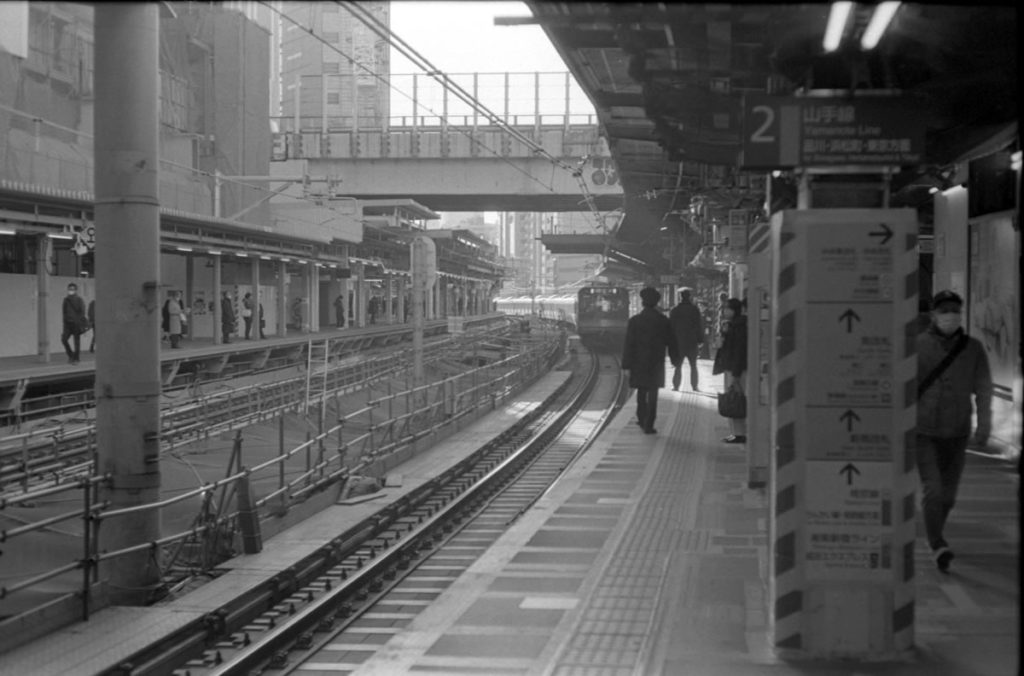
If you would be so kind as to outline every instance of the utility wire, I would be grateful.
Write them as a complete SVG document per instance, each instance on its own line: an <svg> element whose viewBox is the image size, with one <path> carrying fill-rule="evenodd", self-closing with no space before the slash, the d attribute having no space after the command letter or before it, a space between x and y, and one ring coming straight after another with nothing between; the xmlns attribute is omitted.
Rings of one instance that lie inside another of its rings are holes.
<svg viewBox="0 0 1024 676"><path fill-rule="evenodd" d="M600 227L603 223L603 218L595 203L594 197L582 176L581 168L572 166L563 160L554 156L540 144L517 130L424 57L363 6L358 3L345 0L339 0L335 3L345 8L355 17L394 47L415 65L424 70L427 75L435 79L446 89L497 126L505 131L559 168L568 171L577 182L588 206L597 220L595 227Z"/></svg>
<svg viewBox="0 0 1024 676"><path fill-rule="evenodd" d="M373 77L380 81L399 94L414 102L422 109L440 118L448 119L441 114L422 103L417 101L411 96L399 88L391 84L388 78L383 77L319 35L310 27L304 25L276 8L264 0L257 0L263 5L283 18L307 32L312 37L346 59L352 64L368 73ZM456 131L462 134L479 147L489 152L496 158L503 161L519 172L551 193L555 193L554 188L545 184L528 172L519 167L496 151L477 139L470 133L455 126Z"/></svg>

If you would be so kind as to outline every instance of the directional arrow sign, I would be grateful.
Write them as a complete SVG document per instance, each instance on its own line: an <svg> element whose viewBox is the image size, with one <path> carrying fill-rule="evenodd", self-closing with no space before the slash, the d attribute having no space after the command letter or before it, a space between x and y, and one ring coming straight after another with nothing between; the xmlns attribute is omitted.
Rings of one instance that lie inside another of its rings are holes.
<svg viewBox="0 0 1024 676"><path fill-rule="evenodd" d="M852 431L854 421L859 421L862 419L851 409L847 409L840 417L840 421L847 421L847 431L850 432Z"/></svg>
<svg viewBox="0 0 1024 676"><path fill-rule="evenodd" d="M880 226L883 231L874 231L867 234L871 237L881 237L880 246L885 244L893 237L893 230L886 224L881 222Z"/></svg>
<svg viewBox="0 0 1024 676"><path fill-rule="evenodd" d="M860 471L851 463L849 463L840 470L839 474L846 474L847 485L851 485L853 480L853 475L855 474L860 475Z"/></svg>
<svg viewBox="0 0 1024 676"><path fill-rule="evenodd" d="M861 318L858 314L851 309L847 309L847 311L842 314L839 319L841 323L845 319L847 323L846 329L849 334L852 330L852 325L854 320L859 322Z"/></svg>

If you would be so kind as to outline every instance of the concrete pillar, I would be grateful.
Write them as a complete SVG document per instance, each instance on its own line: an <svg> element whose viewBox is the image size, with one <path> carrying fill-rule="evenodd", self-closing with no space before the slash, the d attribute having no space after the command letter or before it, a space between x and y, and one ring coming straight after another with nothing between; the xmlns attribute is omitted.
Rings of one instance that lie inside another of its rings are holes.
<svg viewBox="0 0 1024 676"><path fill-rule="evenodd" d="M397 278L396 283L397 309L396 311L398 323L405 323L405 313L406 309L405 296L407 289L406 277L402 275Z"/></svg>
<svg viewBox="0 0 1024 676"><path fill-rule="evenodd" d="M97 343L95 386L98 460L97 474L110 474L110 482L102 485L102 497L114 511L158 501L160 488L160 326L161 322L158 175L159 34L158 3L99 3L95 5L95 123L96 321L103 335ZM106 579L111 600L116 604L143 605L161 582L159 565L151 560L158 552L147 547L133 554L103 561L100 565L101 578ZM155 541L160 537L160 512L154 508L99 523L99 551L110 552Z"/></svg>
<svg viewBox="0 0 1024 676"><path fill-rule="evenodd" d="M260 260L258 255L254 255L250 260L251 265L250 270L250 283L253 302L251 339L258 340L260 336L260 325L259 310L262 300L259 292L260 276Z"/></svg>
<svg viewBox="0 0 1024 676"><path fill-rule="evenodd" d="M213 298L212 302L213 306L213 343L216 345L223 343L222 326L222 318L223 314L221 306L223 292L222 283L222 268L221 255L212 255L213 263L213 277L212 290Z"/></svg>
<svg viewBox="0 0 1024 676"><path fill-rule="evenodd" d="M280 260L277 288L277 305L276 309L277 321L275 334L282 337L287 336L287 299L288 281L287 263Z"/></svg>
<svg viewBox="0 0 1024 676"><path fill-rule="evenodd" d="M384 276L384 292L385 296L384 301L384 310L387 324L393 324L395 320L393 310L392 294L393 278L391 272L386 272Z"/></svg>
<svg viewBox="0 0 1024 676"><path fill-rule="evenodd" d="M193 253L189 252L185 254L186 262L186 277L183 304L183 310L188 318L186 337L190 339L195 338L194 329L194 322L191 314L191 310L194 300L193 296L194 292L194 277L195 273L194 266L194 258Z"/></svg>
<svg viewBox="0 0 1024 676"><path fill-rule="evenodd" d="M49 288L50 276L48 266L40 262L49 261L52 244L50 238L44 235L38 235L36 245L37 262L36 270L37 292L37 351L38 361L45 363L50 362L50 346L48 320Z"/></svg>
<svg viewBox="0 0 1024 676"><path fill-rule="evenodd" d="M356 327L366 327L366 306L365 271L365 267L363 263L358 263L355 270L356 274L354 301L354 318Z"/></svg>

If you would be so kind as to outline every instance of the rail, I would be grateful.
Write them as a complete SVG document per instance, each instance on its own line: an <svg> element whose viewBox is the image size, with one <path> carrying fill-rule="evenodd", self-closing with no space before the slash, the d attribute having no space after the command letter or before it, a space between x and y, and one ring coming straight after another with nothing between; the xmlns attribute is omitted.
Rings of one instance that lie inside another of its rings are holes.
<svg viewBox="0 0 1024 676"><path fill-rule="evenodd" d="M283 514L312 494L340 484L361 472L372 472L395 454L416 450L416 443L465 418L480 415L519 392L549 370L566 350L565 332L548 332L528 337L521 351L498 361L419 387L405 387L369 398L365 406L349 412L340 411L339 400L344 380L315 399L321 423L317 434L307 433L306 441L289 449L281 447L272 458L253 458L252 467L246 467L243 432L237 429L225 477L154 503L113 510L102 498L102 490L111 478L93 473L68 483L48 485L0 500L0 512L47 497L80 491L81 507L0 531L0 542L5 542L80 518L83 556L0 588L0 599L79 570L82 576L82 619L88 619L92 603L91 587L99 580L99 564L122 556L150 551L164 578L190 550L199 549L200 560L182 568L190 571L205 570L217 562L210 549L236 538L240 529L238 495L261 475L277 487L251 505L264 520ZM192 527L151 541L115 551L99 551L100 528L116 528L117 518L167 507L201 497L202 505ZM162 549L174 544L176 548L165 564L160 563ZM329 409L337 415L335 424L324 426ZM283 426L285 407L278 407L276 416L280 421ZM301 403L291 401L293 412ZM253 398L266 404L267 399Z"/></svg>

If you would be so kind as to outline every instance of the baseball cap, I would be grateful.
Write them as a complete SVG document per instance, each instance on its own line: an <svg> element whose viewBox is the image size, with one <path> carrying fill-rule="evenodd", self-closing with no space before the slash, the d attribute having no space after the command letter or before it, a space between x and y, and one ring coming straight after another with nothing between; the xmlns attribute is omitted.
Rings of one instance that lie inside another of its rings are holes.
<svg viewBox="0 0 1024 676"><path fill-rule="evenodd" d="M961 306L963 305L963 300L961 296L950 290L942 290L935 294L932 300L931 307L934 310L944 303L954 303Z"/></svg>

